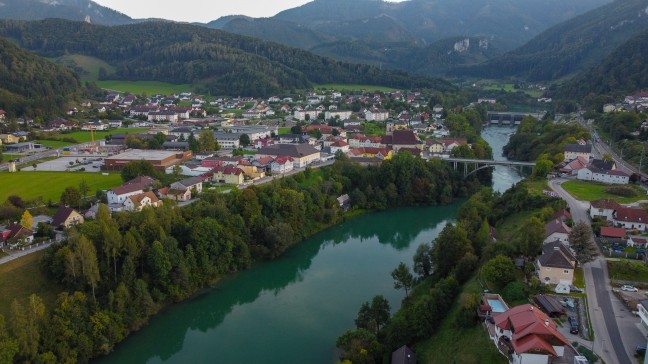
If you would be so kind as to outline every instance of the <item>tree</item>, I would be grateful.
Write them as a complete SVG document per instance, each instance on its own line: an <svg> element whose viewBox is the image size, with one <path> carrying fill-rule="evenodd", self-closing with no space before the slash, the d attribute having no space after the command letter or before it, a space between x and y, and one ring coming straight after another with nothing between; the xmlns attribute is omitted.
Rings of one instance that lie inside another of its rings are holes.
<svg viewBox="0 0 648 364"><path fill-rule="evenodd" d="M544 159L540 159L536 161L536 164L533 169L533 175L536 177L541 178L545 178L548 173L552 170L553 166L553 162L549 160Z"/></svg>
<svg viewBox="0 0 648 364"><path fill-rule="evenodd" d="M432 272L432 265L431 246L425 243L418 246L413 258L414 262L413 268L414 272L422 278L428 277Z"/></svg>
<svg viewBox="0 0 648 364"><path fill-rule="evenodd" d="M592 238L592 231L590 226L583 221L579 221L572 229L569 235L569 239L571 247L576 254L576 258L581 265L595 260L599 253L598 248L596 247Z"/></svg>
<svg viewBox="0 0 648 364"><path fill-rule="evenodd" d="M13 363L15 355L17 354L19 350L17 341L13 338L10 337L7 331L5 322L5 318L0 313L0 363Z"/></svg>
<svg viewBox="0 0 648 364"><path fill-rule="evenodd" d="M219 150L218 144L215 139L213 131L208 129L205 129L200 132L198 140L199 148L199 152L211 152Z"/></svg>
<svg viewBox="0 0 648 364"><path fill-rule="evenodd" d="M92 288L93 298L95 298L95 287L100 279L100 275L98 265L96 249L95 247L85 236L81 235L78 239L75 252L79 262L82 275L86 281Z"/></svg>
<svg viewBox="0 0 648 364"><path fill-rule="evenodd" d="M515 280L515 274L513 261L508 257L503 255L499 255L483 264L482 273L484 279L498 288L501 288L505 286L509 283Z"/></svg>
<svg viewBox="0 0 648 364"><path fill-rule="evenodd" d="M303 132L302 127L300 125L296 125L292 127L291 126L291 130L290 128L292 134L302 134Z"/></svg>
<svg viewBox="0 0 648 364"><path fill-rule="evenodd" d="M80 207L82 201L82 197L80 191L75 187L70 186L66 188L62 194L60 200L60 204L63 206L72 206L77 208L81 208Z"/></svg>
<svg viewBox="0 0 648 364"><path fill-rule="evenodd" d="M124 167L121 172L122 181L127 182L139 176L149 176L155 178L160 178L159 172L155 170L154 166L150 162L143 160L138 161L134 161L127 163Z"/></svg>
<svg viewBox="0 0 648 364"><path fill-rule="evenodd" d="M338 338L336 342L337 347L344 351L343 358L349 360L355 364L363 364L376 363L377 359L376 356L379 356L382 350L380 344L375 335L368 330L364 329L359 329L355 331L348 331Z"/></svg>
<svg viewBox="0 0 648 364"><path fill-rule="evenodd" d="M29 211L27 210L25 210L22 216L20 223L23 226L29 229L32 229L33 223L33 218Z"/></svg>
<svg viewBox="0 0 648 364"><path fill-rule="evenodd" d="M78 188L82 196L84 199L90 190L90 188L87 183L85 179L82 179L79 185L79 188Z"/></svg>
<svg viewBox="0 0 648 364"><path fill-rule="evenodd" d="M405 263L401 262L395 270L391 272L391 275L394 280L394 289L404 289L407 297L409 295L409 291L414 285L415 281L413 276L410 272L409 269Z"/></svg>
<svg viewBox="0 0 648 364"><path fill-rule="evenodd" d="M240 145L244 147L250 145L250 138L248 134L242 134L239 139Z"/></svg>
<svg viewBox="0 0 648 364"><path fill-rule="evenodd" d="M373 298L371 303L367 302L363 303L358 313L358 315L355 321L357 328L362 328L370 330L377 335L382 327L389 321L390 315L390 307L389 303L385 297L381 295L378 295Z"/></svg>
<svg viewBox="0 0 648 364"><path fill-rule="evenodd" d="M193 132L191 132L187 140L189 145L189 148L192 152L197 153L200 151L200 146L198 141L197 141Z"/></svg>

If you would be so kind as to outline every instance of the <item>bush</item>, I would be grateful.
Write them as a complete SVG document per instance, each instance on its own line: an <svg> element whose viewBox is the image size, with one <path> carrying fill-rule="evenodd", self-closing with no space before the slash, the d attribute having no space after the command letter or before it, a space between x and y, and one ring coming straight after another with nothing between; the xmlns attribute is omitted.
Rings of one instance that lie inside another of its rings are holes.
<svg viewBox="0 0 648 364"><path fill-rule="evenodd" d="M527 294L526 289L523 283L519 282L511 282L505 286L502 292L503 298L508 302L517 302L525 300L527 298Z"/></svg>
<svg viewBox="0 0 648 364"><path fill-rule="evenodd" d="M638 196L638 192L636 190L631 187L627 186L612 186L604 190L604 192L623 197L634 197Z"/></svg>

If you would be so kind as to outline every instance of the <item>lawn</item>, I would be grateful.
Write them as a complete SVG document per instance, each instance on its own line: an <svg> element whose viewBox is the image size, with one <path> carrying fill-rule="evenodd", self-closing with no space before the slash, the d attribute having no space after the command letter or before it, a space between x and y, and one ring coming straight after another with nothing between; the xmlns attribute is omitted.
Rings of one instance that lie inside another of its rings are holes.
<svg viewBox="0 0 648 364"><path fill-rule="evenodd" d="M573 281L574 286L578 287L579 288L585 288L585 282L583 268L579 267L575 269L574 274L574 283Z"/></svg>
<svg viewBox="0 0 648 364"><path fill-rule="evenodd" d="M531 218L534 214L534 212L525 211L510 216L496 226L497 232L497 240L499 241L510 242L516 235L522 229L527 226Z"/></svg>
<svg viewBox="0 0 648 364"><path fill-rule="evenodd" d="M291 132L291 128L279 128L278 133L280 134L278 135L286 134L290 134Z"/></svg>
<svg viewBox="0 0 648 364"><path fill-rule="evenodd" d="M356 85L334 84L324 84L320 85L315 85L314 88L317 89L333 90L340 91L359 91L363 90L368 91L376 91L383 92L396 91L397 89L389 87L382 86L368 85Z"/></svg>
<svg viewBox="0 0 648 364"><path fill-rule="evenodd" d="M126 92L139 95L148 94L146 95L161 94L168 95L176 93L188 92L192 92L192 86L188 84L184 84L178 85L169 83L153 81L129 81L107 80L105 81L97 81L97 85L102 88L113 91Z"/></svg>
<svg viewBox="0 0 648 364"><path fill-rule="evenodd" d="M72 144L72 143L62 141L42 140L36 140L35 143L41 144L47 147L49 147L53 149L56 149L68 146Z"/></svg>
<svg viewBox="0 0 648 364"><path fill-rule="evenodd" d="M532 89L524 88L516 89L513 84L492 84L484 87L482 87L486 90L502 90L508 92L513 92L522 91L530 96L535 98L539 98L545 92L538 89Z"/></svg>
<svg viewBox="0 0 648 364"><path fill-rule="evenodd" d="M66 65L74 65L82 69L80 77L83 81L97 81L99 78L99 71L102 67L109 73L113 73L114 68L104 61L94 57L76 54L67 55L53 59L54 62Z"/></svg>
<svg viewBox="0 0 648 364"><path fill-rule="evenodd" d="M549 186L548 188L547 180L543 178L544 179L532 179L528 178L523 181L523 183L527 188L530 194L537 195L541 195L543 194L543 190L550 190Z"/></svg>
<svg viewBox="0 0 648 364"><path fill-rule="evenodd" d="M43 301L48 309L53 309L58 294L64 290L59 284L45 276L41 271L39 265L39 261L44 252L43 250L14 260L0 265L0 299L0 314L4 315L6 319L9 318L10 306L13 299L17 299L24 300L32 294L37 294Z"/></svg>
<svg viewBox="0 0 648 364"><path fill-rule="evenodd" d="M0 202L5 201L9 195L17 195L26 200L30 200L42 195L44 201L52 200L57 202L65 188L71 186L78 187L81 181L85 180L89 187L90 194L94 194L97 189L106 190L117 186L122 183L120 174L112 174L105 176L100 173L62 172L24 172L12 173L4 172L0 174Z"/></svg>
<svg viewBox="0 0 648 364"><path fill-rule="evenodd" d="M648 282L648 268L639 261L630 260L608 261L607 262L610 279L643 282Z"/></svg>
<svg viewBox="0 0 648 364"><path fill-rule="evenodd" d="M107 135L122 134L130 134L143 133L148 130L145 128L119 128L106 131L95 131L95 141L104 139ZM79 131L71 133L65 134L61 134L62 137L66 137L75 139L80 143L90 142L92 140L90 131Z"/></svg>
<svg viewBox="0 0 648 364"><path fill-rule="evenodd" d="M639 195L634 197L622 197L603 192L611 186L600 184L587 182L585 181L573 180L562 183L562 187L578 200L587 201L594 201L600 199L609 198L615 200L621 204L632 203L640 200L644 200L648 199L644 190L637 186L633 185L628 185L635 189L636 189Z"/></svg>
<svg viewBox="0 0 648 364"><path fill-rule="evenodd" d="M2 156L2 161L5 162L6 162L13 159L19 159L25 156L22 155L8 154L3 153Z"/></svg>
<svg viewBox="0 0 648 364"><path fill-rule="evenodd" d="M456 303L441 324L435 335L428 339L419 343L415 349L417 353L420 363L438 364L453 363L496 363L507 363L507 360L498 351L480 324L470 328L461 328L457 326L456 321L461 308ZM474 277L463 286L463 293L469 293L478 294L482 292L475 278Z"/></svg>

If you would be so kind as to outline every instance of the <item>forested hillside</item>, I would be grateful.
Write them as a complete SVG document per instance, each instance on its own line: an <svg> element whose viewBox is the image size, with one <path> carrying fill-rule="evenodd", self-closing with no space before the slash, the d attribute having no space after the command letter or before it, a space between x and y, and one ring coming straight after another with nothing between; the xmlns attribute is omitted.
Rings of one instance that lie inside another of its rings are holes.
<svg viewBox="0 0 648 364"><path fill-rule="evenodd" d="M76 76L66 68L59 66L26 51L4 38L0 37L0 108L8 112L11 117L26 116L38 116L55 115L63 112L69 101L79 89L79 82Z"/></svg>
<svg viewBox="0 0 648 364"><path fill-rule="evenodd" d="M543 81L554 80L574 74L598 63L620 45L648 28L647 4L645 0L618 0L555 26L537 36L522 47L491 60L482 65L456 69L451 74L455 76L463 76L489 78L517 77L531 81Z"/></svg>
<svg viewBox="0 0 648 364"><path fill-rule="evenodd" d="M110 25L128 24L136 22L126 15L98 4L90 0L58 0L54 1L36 0L2 0L0 7L0 19L31 20L39 20L49 18L59 18L79 21L83 21L87 18L91 23Z"/></svg>
<svg viewBox="0 0 648 364"><path fill-rule="evenodd" d="M376 67L340 62L301 50L225 32L187 24L152 22L121 26L109 27L59 20L46 20L34 22L8 21L0 22L0 34L16 39L19 44L31 51L44 56L53 57L76 53L96 57L105 61L115 67L115 73L99 75L104 79L165 81L178 84L191 83L200 92L215 94L266 96L288 89L309 88L313 83L372 84L403 88L431 88L443 91L455 88L445 81L411 77L403 72L381 70Z"/></svg>
<svg viewBox="0 0 648 364"><path fill-rule="evenodd" d="M579 100L588 96L607 95L619 96L625 94L648 89L648 44L648 29L639 35L634 37L617 49L599 64L582 73L557 92L559 97L575 100Z"/></svg>

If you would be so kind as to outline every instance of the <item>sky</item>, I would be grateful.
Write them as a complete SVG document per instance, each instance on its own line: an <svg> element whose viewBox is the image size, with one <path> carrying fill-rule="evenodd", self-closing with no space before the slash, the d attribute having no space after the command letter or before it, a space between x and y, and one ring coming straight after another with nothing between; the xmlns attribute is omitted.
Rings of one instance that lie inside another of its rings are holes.
<svg viewBox="0 0 648 364"><path fill-rule="evenodd" d="M196 22L201 22L205 23L227 15L245 15L255 17L270 17L284 10L302 5L312 0L213 0L208 2L201 0L93 0L99 4L121 12L133 18L160 18L177 21Z"/></svg>

